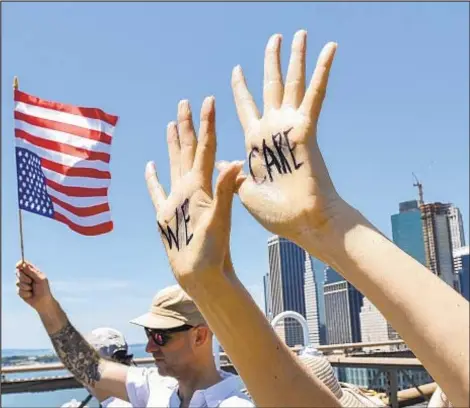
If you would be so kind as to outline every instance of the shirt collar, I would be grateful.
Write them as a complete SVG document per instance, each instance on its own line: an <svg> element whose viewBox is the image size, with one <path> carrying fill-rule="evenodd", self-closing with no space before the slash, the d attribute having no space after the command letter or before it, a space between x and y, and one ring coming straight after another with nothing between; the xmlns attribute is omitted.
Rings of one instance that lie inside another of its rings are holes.
<svg viewBox="0 0 470 408"><path fill-rule="evenodd" d="M219 406L221 402L238 393L244 388L241 378L237 375L222 370L218 370L220 377L221 375L222 380L208 388L203 390L196 390L191 399L190 406L195 407L199 407L203 406L214 407ZM178 392L178 388L176 387L173 393L173 398L176 397L179 402Z"/></svg>
<svg viewBox="0 0 470 408"><path fill-rule="evenodd" d="M239 392L243 388L243 384L240 377L222 370L220 370L219 373L223 379L221 381L206 389L201 391L203 394L206 401L208 407L214 407L219 406L222 401Z"/></svg>

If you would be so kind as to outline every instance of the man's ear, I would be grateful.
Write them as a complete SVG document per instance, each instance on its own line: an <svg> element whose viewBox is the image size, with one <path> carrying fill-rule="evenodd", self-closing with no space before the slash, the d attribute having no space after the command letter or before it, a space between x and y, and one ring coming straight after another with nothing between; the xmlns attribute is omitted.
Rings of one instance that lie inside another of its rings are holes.
<svg viewBox="0 0 470 408"><path fill-rule="evenodd" d="M210 337L211 333L208 327L204 325L200 325L202 326L198 326L195 330L195 344L198 348L199 347L205 344L209 341L210 341Z"/></svg>

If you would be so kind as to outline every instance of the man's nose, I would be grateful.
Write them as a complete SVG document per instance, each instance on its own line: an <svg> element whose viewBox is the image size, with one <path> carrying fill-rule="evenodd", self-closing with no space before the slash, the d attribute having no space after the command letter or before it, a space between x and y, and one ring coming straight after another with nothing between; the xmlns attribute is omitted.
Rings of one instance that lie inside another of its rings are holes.
<svg viewBox="0 0 470 408"><path fill-rule="evenodd" d="M160 346L158 346L152 338L153 337L149 337L148 340L146 347L146 352L149 353L153 353L159 351L160 351Z"/></svg>

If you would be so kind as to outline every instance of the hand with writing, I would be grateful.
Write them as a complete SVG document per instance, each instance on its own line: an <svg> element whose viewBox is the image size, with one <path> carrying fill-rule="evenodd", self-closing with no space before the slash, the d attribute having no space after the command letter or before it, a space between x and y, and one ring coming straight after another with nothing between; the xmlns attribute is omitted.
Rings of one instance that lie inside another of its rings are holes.
<svg viewBox="0 0 470 408"><path fill-rule="evenodd" d="M36 310L46 309L52 302L53 298L46 275L39 271L35 266L28 262L19 261L16 266L16 283L18 295L28 304Z"/></svg>
<svg viewBox="0 0 470 408"><path fill-rule="evenodd" d="M184 287L186 280L201 273L231 268L229 249L231 210L236 177L243 163L235 162L227 165L217 179L214 197L212 193L212 178L216 149L215 120L215 102L213 97L207 97L202 105L198 141L196 137L190 107L188 101L180 101L178 108L178 123L170 122L167 128L167 139L169 151L171 180L171 192L168 197L158 180L155 165L151 161L147 165L145 175L148 189L157 214L157 225L166 249L172 269L179 283Z"/></svg>
<svg viewBox="0 0 470 408"><path fill-rule="evenodd" d="M305 90L306 31L300 31L295 34L285 86L281 75L280 53L281 35L273 35L267 44L265 56L264 81L264 112L261 118L253 99L247 88L244 76L240 67L235 68L232 75L232 85L237 112L245 133L245 144L250 174L239 176L237 180L241 201L251 214L268 230L299 243L302 235L315 231L320 234L334 216L338 204L342 201L335 190L318 146L316 134L317 123L325 93L329 74L336 48L336 43L329 43L323 49L320 55L309 88ZM223 162L219 168L225 168Z"/></svg>

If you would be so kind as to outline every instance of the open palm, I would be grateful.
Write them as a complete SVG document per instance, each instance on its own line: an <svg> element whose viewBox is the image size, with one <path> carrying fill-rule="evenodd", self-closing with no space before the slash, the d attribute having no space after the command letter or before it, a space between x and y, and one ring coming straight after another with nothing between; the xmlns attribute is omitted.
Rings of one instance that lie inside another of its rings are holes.
<svg viewBox="0 0 470 408"><path fill-rule="evenodd" d="M215 123L215 107L214 98L206 98L201 109L199 140L196 139L190 107L187 101L180 102L178 109L178 123L171 122L167 129L167 139L169 151L171 179L171 192L168 197L158 180L155 165L151 162L147 164L145 175L149 192L156 211L158 228L165 246L173 272L180 283L184 283L184 279L206 271L220 270L230 258L229 252L230 218L235 178L240 170L242 163L232 163L218 176L214 198L212 192L212 177L216 148Z"/></svg>
<svg viewBox="0 0 470 408"><path fill-rule="evenodd" d="M280 59L280 34L271 37L266 47L263 90L264 102L264 112L261 118L253 99L247 88L240 66L235 68L232 75L232 84L237 112L245 133L245 143L249 172L246 176L240 176L238 180L241 201L251 214L268 230L296 241L305 228L322 228L333 216L335 204L340 201L331 180L317 144L316 133L317 123L325 93L329 74L337 45L331 42L325 46L320 55L309 87L305 91L305 73L306 31L298 31L294 38L285 87L282 79Z"/></svg>

